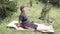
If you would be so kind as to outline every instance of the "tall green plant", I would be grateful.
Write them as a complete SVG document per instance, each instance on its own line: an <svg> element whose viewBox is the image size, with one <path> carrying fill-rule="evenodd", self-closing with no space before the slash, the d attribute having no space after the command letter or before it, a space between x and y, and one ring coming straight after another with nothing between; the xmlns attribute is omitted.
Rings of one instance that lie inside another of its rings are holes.
<svg viewBox="0 0 60 34"><path fill-rule="evenodd" d="M30 7L32 7L32 0L30 0Z"/></svg>
<svg viewBox="0 0 60 34"><path fill-rule="evenodd" d="M40 18L45 18L51 8L52 7L48 4L45 4L45 5L42 10L41 13L41 17L38 18L42 19Z"/></svg>

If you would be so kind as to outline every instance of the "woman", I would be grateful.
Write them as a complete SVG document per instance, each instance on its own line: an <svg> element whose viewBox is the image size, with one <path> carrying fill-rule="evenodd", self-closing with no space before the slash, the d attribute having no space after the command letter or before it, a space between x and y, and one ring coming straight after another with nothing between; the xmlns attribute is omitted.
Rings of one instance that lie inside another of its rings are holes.
<svg viewBox="0 0 60 34"><path fill-rule="evenodd" d="M33 23L28 20L28 17L25 12L26 8L23 6L20 7L21 13L21 15L20 13L18 24L18 28L21 27L32 30L37 30L47 32L51 32L49 30L51 29L47 28L49 26L44 26L44 29L43 27L42 29L43 26L40 26L40 23L39 25L35 23Z"/></svg>

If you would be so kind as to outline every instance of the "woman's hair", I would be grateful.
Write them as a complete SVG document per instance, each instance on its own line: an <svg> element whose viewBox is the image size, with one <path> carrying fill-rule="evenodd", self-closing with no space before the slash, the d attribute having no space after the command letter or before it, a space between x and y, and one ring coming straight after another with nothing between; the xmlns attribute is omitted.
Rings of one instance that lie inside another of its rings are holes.
<svg viewBox="0 0 60 34"><path fill-rule="evenodd" d="M22 11L22 9L26 6L20 6L20 10Z"/></svg>

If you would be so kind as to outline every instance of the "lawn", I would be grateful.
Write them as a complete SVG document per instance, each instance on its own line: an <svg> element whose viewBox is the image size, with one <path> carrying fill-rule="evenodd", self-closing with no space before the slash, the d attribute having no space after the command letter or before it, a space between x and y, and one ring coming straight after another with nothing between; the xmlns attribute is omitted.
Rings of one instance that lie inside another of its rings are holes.
<svg viewBox="0 0 60 34"><path fill-rule="evenodd" d="M7 28L7 26L6 25L12 21L17 20L18 20L19 14L20 16L20 12L19 7L17 11L18 12L16 12L12 15L10 17L6 17L2 22L1 20L0 29L0 34L50 34L48 33L44 33L36 31L24 30L26 31L19 31L15 29ZM30 21L33 21L37 23L43 23L40 19L37 19L40 17L40 13L41 13L43 6L44 8L44 3L39 2L37 5L35 0L33 0L33 6L31 8L29 5L29 0L26 0L22 1L24 0L19 0L18 2L18 6L17 7L21 6L20 5L24 4L25 5L27 10L26 11L26 12L28 16ZM60 20L60 8L58 8L54 6L53 5L50 11L47 15L47 17L51 18L52 20L53 18L53 24L54 22L53 26L55 31L54 34L60 34L60 22L59 24ZM45 24L46 23L44 23L44 24Z"/></svg>

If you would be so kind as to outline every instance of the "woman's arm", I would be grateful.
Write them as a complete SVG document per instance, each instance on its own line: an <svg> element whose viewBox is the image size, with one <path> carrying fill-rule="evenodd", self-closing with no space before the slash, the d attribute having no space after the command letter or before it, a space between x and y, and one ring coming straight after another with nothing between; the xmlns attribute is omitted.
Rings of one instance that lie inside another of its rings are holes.
<svg viewBox="0 0 60 34"><path fill-rule="evenodd" d="M18 20L18 27L20 27L22 22L20 21L22 20Z"/></svg>

